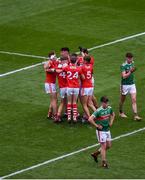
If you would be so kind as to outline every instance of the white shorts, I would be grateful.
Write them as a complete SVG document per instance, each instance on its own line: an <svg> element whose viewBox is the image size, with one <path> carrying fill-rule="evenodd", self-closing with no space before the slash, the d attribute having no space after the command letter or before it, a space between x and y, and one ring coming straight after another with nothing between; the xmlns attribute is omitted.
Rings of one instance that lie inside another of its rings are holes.
<svg viewBox="0 0 145 180"><path fill-rule="evenodd" d="M56 84L52 83L45 83L45 91L47 94L52 93L56 93Z"/></svg>
<svg viewBox="0 0 145 180"><path fill-rule="evenodd" d="M86 96L84 95L88 96L92 96L93 94L93 89L95 88L91 87L89 88L81 88L80 91L80 95L82 96Z"/></svg>
<svg viewBox="0 0 145 180"><path fill-rule="evenodd" d="M67 96L74 95L78 96L79 92L79 88L67 88Z"/></svg>
<svg viewBox="0 0 145 180"><path fill-rule="evenodd" d="M96 130L96 134L97 136L98 142L102 143L107 141L111 141L111 135L110 131L100 131Z"/></svg>
<svg viewBox="0 0 145 180"><path fill-rule="evenodd" d="M136 88L135 84L131 84L133 85L122 85L120 86L120 90L122 95L127 95L128 93L131 94L137 93L136 92Z"/></svg>
<svg viewBox="0 0 145 180"><path fill-rule="evenodd" d="M60 88L60 96L63 100L66 96L67 94L67 88Z"/></svg>

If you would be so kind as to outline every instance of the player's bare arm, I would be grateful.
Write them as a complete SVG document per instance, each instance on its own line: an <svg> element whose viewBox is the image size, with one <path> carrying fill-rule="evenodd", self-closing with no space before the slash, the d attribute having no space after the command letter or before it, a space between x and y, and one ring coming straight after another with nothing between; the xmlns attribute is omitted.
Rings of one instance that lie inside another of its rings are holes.
<svg viewBox="0 0 145 180"><path fill-rule="evenodd" d="M110 121L109 124L110 128L113 124L115 118L115 114L114 111L110 117Z"/></svg>
<svg viewBox="0 0 145 180"><path fill-rule="evenodd" d="M51 68L50 65L49 61L48 63L47 61L44 65L44 70L47 72L52 73L56 71L55 68Z"/></svg>
<svg viewBox="0 0 145 180"><path fill-rule="evenodd" d="M63 69L56 69L56 72L59 73L63 72Z"/></svg>
<svg viewBox="0 0 145 180"><path fill-rule="evenodd" d="M46 70L46 69L50 67L49 62L45 62L43 67L44 67L45 72Z"/></svg>
<svg viewBox="0 0 145 180"><path fill-rule="evenodd" d="M124 79L128 78L130 76L131 72L130 70L128 71L123 71L121 74Z"/></svg>
<svg viewBox="0 0 145 180"><path fill-rule="evenodd" d="M136 67L132 67L131 69L127 71L123 71L122 74L121 74L124 79L128 78L130 75L132 73L136 71Z"/></svg>
<svg viewBox="0 0 145 180"><path fill-rule="evenodd" d="M91 115L88 120L93 126L96 126L94 127L101 130L103 127L100 125L95 123L94 119L95 119L94 115Z"/></svg>
<svg viewBox="0 0 145 180"><path fill-rule="evenodd" d="M81 74L80 77L82 80L85 80L85 75L83 74Z"/></svg>
<svg viewBox="0 0 145 180"><path fill-rule="evenodd" d="M133 67L130 69L131 73L132 73L136 71L136 67Z"/></svg>

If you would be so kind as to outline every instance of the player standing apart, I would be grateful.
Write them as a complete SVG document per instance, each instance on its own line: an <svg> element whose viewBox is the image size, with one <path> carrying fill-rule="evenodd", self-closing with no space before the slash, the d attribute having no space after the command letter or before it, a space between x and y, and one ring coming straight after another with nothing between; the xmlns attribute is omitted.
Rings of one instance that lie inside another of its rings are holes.
<svg viewBox="0 0 145 180"><path fill-rule="evenodd" d="M126 62L122 64L121 69L121 75L122 79L121 82L120 95L119 112L119 116L123 118L126 118L127 116L123 111L123 105L125 101L127 93L128 94L132 95L131 96L132 104L132 108L134 115L134 120L139 121L142 119L142 118L138 116L137 110L136 97L136 87L134 81L134 73L136 70L135 65L134 67L133 57L132 53L127 53L126 56Z"/></svg>
<svg viewBox="0 0 145 180"><path fill-rule="evenodd" d="M106 158L106 154L107 150L111 147L111 134L109 129L112 125L115 117L115 114L112 109L110 105L109 107L108 101L109 101L107 97L106 96L102 96L100 100L101 102L101 106L90 116L89 121L91 124L95 126L96 130L96 134L99 142L101 146L97 151L91 154L95 161L98 162L98 160L97 158L100 153L101 155L102 163L102 167L107 168L108 168L108 166Z"/></svg>

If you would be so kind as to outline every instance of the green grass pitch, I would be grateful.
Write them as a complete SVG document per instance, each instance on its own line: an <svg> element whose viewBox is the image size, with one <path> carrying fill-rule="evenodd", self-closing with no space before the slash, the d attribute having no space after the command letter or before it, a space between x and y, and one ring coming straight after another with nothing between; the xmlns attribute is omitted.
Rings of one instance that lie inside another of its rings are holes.
<svg viewBox="0 0 145 180"><path fill-rule="evenodd" d="M145 32L145 1L143 0L73 0L53 0L22 0L0 0L0 50L28 54L46 56L49 51L55 49L59 57L59 51L62 46L68 46L72 52L76 52L79 45L89 48L138 33ZM89 125L78 124L74 126L70 126L65 122L59 125L54 124L51 120L46 119L47 110L49 103L49 99L44 91L44 82L45 76L42 65L37 67L0 78L0 177L48 160L80 149L96 143L95 129ZM94 70L95 84L95 96L99 99L102 95L106 95L110 98L110 103L116 113L116 119L112 128L112 136L114 137L145 127L145 108L144 104L145 94L145 53L144 49L145 45L145 36L141 36L126 41L94 50L90 52L95 58L95 66ZM58 178L88 178L92 179L111 178L117 179L128 178L145 178L145 140L145 132L138 133L113 142L112 149L109 150L107 155L110 166L108 170L101 169L91 158L90 154L95 148L86 151L38 168L10 177L15 179ZM128 116L127 120L121 120L118 116L119 88L120 80L120 65L124 60L124 56L127 51L134 53L135 59L135 64L137 67L135 74L135 78L138 92L137 96L138 112L143 118L143 122L133 122L130 98L128 96L124 109ZM0 74L41 62L43 60L33 58L2 54L0 52ZM81 105L78 110L82 112Z"/></svg>

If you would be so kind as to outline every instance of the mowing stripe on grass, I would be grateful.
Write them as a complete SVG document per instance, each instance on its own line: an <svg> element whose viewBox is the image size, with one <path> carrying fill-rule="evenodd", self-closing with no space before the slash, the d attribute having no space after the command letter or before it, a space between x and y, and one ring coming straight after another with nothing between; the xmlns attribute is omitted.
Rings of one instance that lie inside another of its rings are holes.
<svg viewBox="0 0 145 180"><path fill-rule="evenodd" d="M145 32L141 32L143 33L140 33L126 37L110 42L100 45L98 45L88 49L90 51L100 48L114 44L124 41L137 37L145 35ZM24 57L28 57L42 59L46 59L46 57L33 55L19 53L11 52L4 51L0 51L0 54L6 54L20 56ZM23 70L29 69L40 65L44 63L42 62L43 63L39 63L31 66L28 66L24 68L19 69L12 71L2 74L0 74L0 77L3 77L14 73L19 72Z"/></svg>
<svg viewBox="0 0 145 180"><path fill-rule="evenodd" d="M51 159L46 161L32 166L18 171L12 173L4 176L2 177L0 177L0 179L3 179L11 177L15 175L20 174L27 171L40 167L44 165L49 164L56 161L61 160L67 157L77 154L81 152L83 152L87 150L95 147L99 145L99 143L97 144L95 144L81 149L76 151L74 151L70 153L60 156L56 158ZM134 130L134 131L124 134L123 134L112 139L112 141L117 140L121 138L129 136L145 130L145 127L142 128L137 130Z"/></svg>

